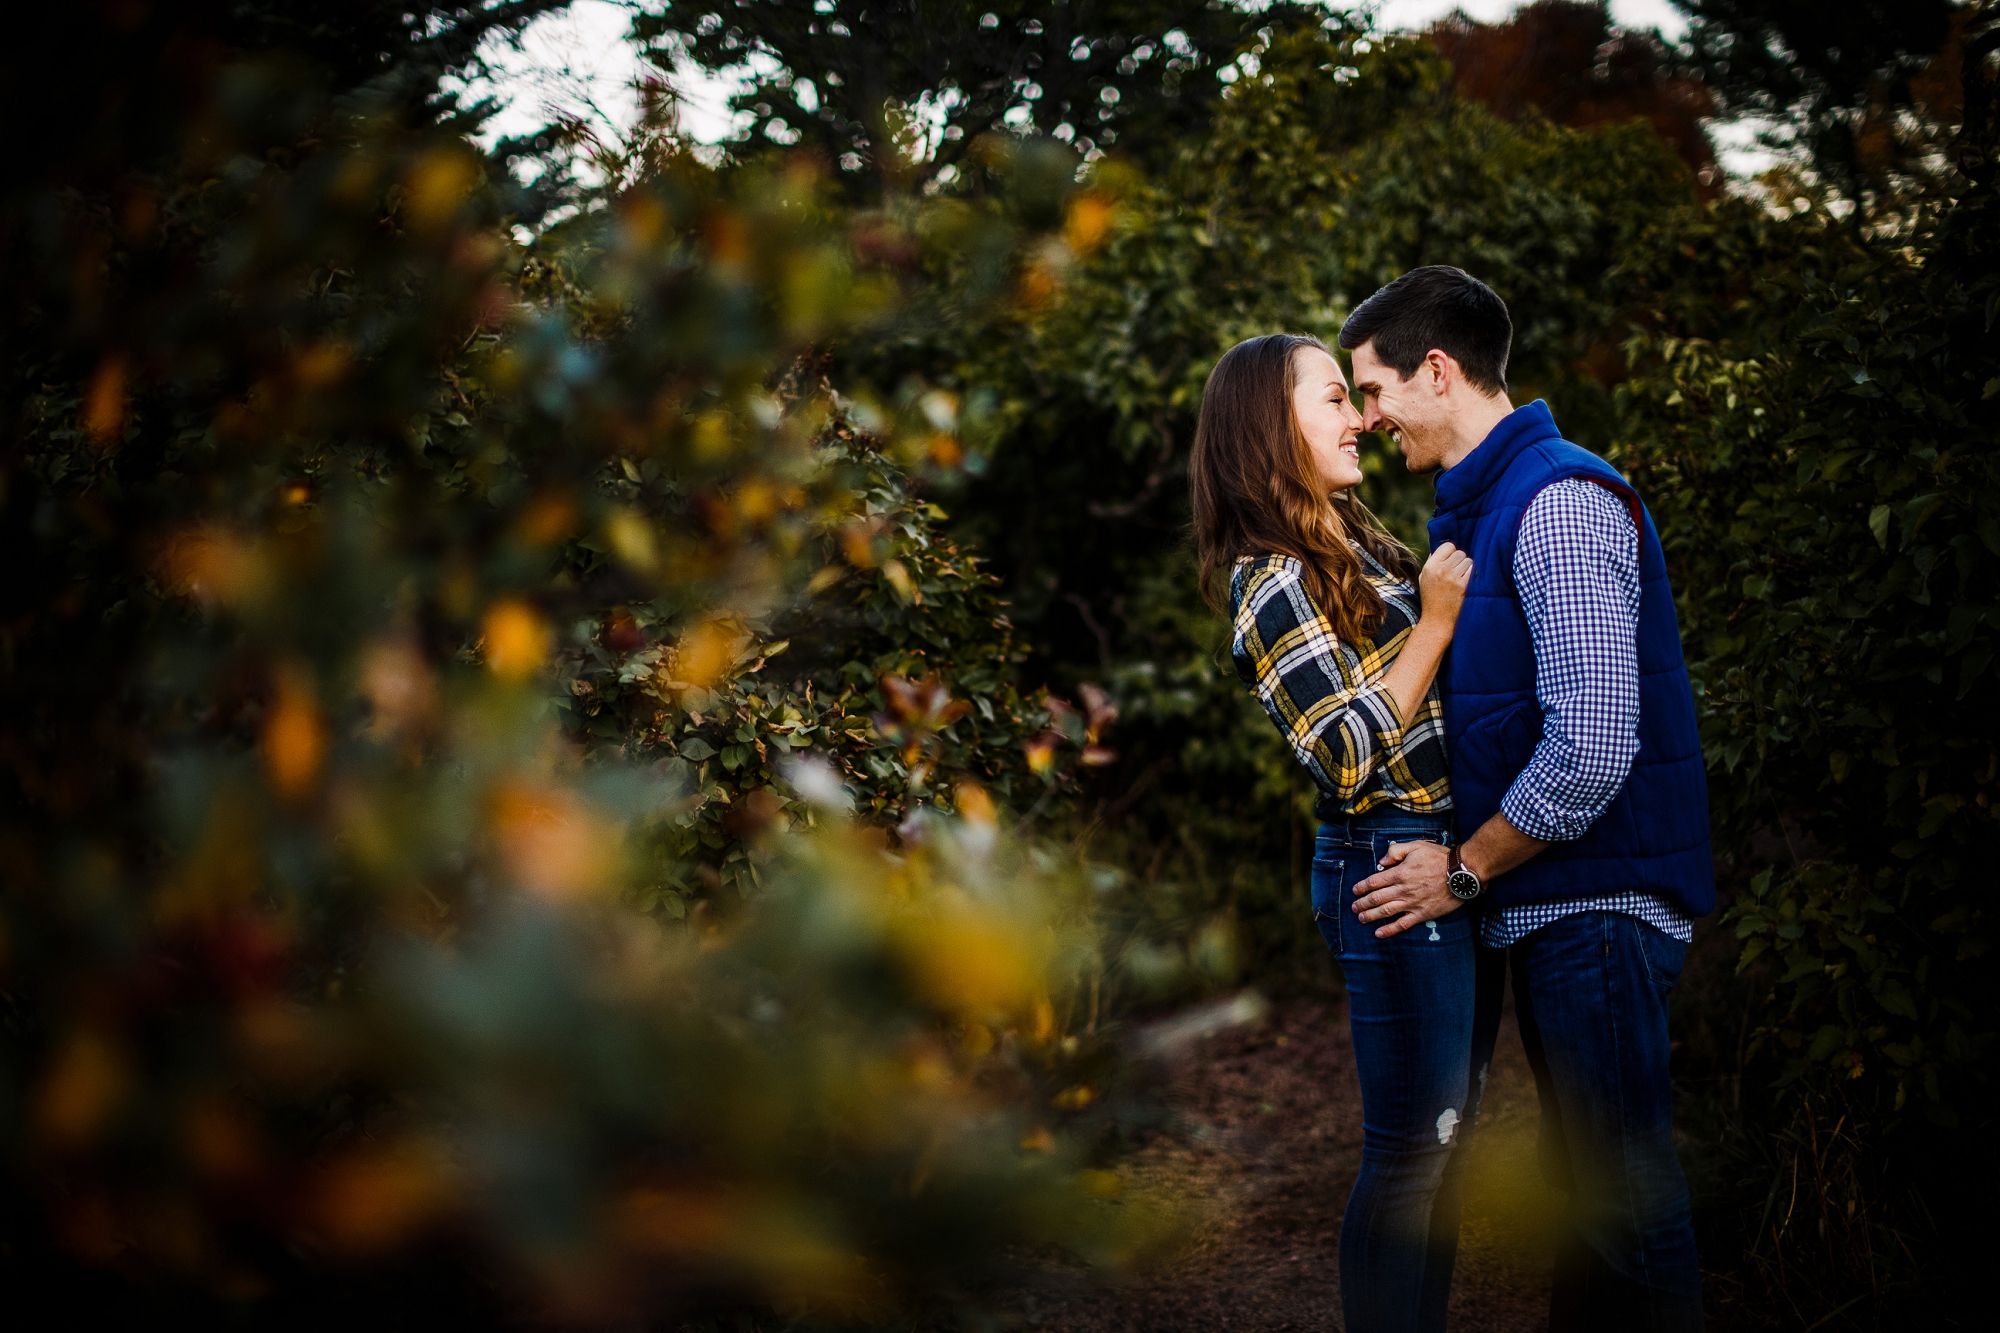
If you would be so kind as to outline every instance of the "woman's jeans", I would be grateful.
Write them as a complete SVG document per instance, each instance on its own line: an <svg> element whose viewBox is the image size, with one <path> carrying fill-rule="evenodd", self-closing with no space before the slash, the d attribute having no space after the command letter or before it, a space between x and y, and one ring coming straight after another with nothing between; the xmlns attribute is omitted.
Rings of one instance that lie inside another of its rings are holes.
<svg viewBox="0 0 2000 1333"><path fill-rule="evenodd" d="M1360 1171L1344 1213L1340 1242L1340 1284L1347 1333L1442 1333L1457 1247L1466 1144L1476 1120L1485 1071L1472 1071L1474 1012L1481 965L1500 966L1505 955L1476 948L1474 914L1464 909L1382 940L1352 913L1353 886L1376 871L1391 842L1453 841L1451 819L1397 811L1374 813L1322 826L1313 863L1312 902L1316 922L1342 967L1363 1104L1364 1134Z"/></svg>

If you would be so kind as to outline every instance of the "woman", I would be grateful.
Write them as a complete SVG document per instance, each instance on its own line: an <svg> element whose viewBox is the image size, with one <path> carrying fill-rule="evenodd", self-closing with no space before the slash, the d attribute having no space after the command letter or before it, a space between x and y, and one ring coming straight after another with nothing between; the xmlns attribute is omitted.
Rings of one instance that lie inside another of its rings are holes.
<svg viewBox="0 0 2000 1333"><path fill-rule="evenodd" d="M1310 336L1270 335L1241 342L1219 360L1207 382L1190 463L1202 594L1221 611L1220 584L1227 571L1235 666L1321 790L1315 810L1322 821L1312 872L1312 914L1342 969L1365 1112L1361 1169L1346 1207L1340 1239L1341 1289L1348 1333L1443 1330L1457 1241L1462 1153L1454 1153L1478 1113L1469 1072L1476 960L1473 915L1459 910L1431 920L1419 910L1371 928L1351 911L1355 884L1400 858L1396 843L1454 842L1441 710L1433 680L1452 635L1471 571L1471 560L1448 544L1434 550L1417 575L1415 558L1358 500L1360 417L1336 359Z"/></svg>

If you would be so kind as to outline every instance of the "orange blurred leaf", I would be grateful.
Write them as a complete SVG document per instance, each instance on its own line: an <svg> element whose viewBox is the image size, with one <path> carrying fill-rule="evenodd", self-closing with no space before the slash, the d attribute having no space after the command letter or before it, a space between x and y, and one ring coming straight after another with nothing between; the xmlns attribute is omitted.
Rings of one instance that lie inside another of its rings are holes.
<svg viewBox="0 0 2000 1333"><path fill-rule="evenodd" d="M93 1031L77 1032L61 1050L39 1089L36 1108L38 1122L46 1138L60 1147L79 1147L95 1138L123 1100L129 1081L123 1058L108 1039Z"/></svg>
<svg viewBox="0 0 2000 1333"><path fill-rule="evenodd" d="M414 1141L383 1148L366 1148L351 1153L323 1170L308 1196L307 1215L315 1231L332 1247L351 1254L374 1253L397 1246L439 1218L452 1202L451 1173L440 1151L428 1144Z"/></svg>
<svg viewBox="0 0 2000 1333"><path fill-rule="evenodd" d="M997 818L996 807L990 795L982 788L974 783L966 782L959 784L955 791L955 804L957 812L969 822L988 828L995 826Z"/></svg>
<svg viewBox="0 0 2000 1333"><path fill-rule="evenodd" d="M94 444L101 448L113 442L122 431L126 420L127 378L126 360L122 354L114 353L104 357L93 373L84 396L82 422L84 429Z"/></svg>
<svg viewBox="0 0 2000 1333"><path fill-rule="evenodd" d="M566 792L511 782L497 787L490 802L491 820L504 861L516 880L531 891L554 899L569 899L605 886L613 868L617 833Z"/></svg>
<svg viewBox="0 0 2000 1333"><path fill-rule="evenodd" d="M175 534L163 544L155 561L155 574L172 593L232 607L252 600L270 584L270 571L261 551L233 531L214 525L197 525Z"/></svg>
<svg viewBox="0 0 2000 1333"><path fill-rule="evenodd" d="M1065 240L1071 249L1080 255L1092 252L1102 243L1115 217L1115 205L1108 197L1093 191L1078 192L1069 205L1064 224Z"/></svg>
<svg viewBox="0 0 2000 1333"><path fill-rule="evenodd" d="M721 622L709 621L701 624L686 634L677 646L671 664L672 683L680 687L710 688L720 680L735 660L737 643L742 636Z"/></svg>
<svg viewBox="0 0 2000 1333"><path fill-rule="evenodd" d="M278 673L276 697L266 718L261 747L273 789L285 800L299 802L313 793L326 750L326 731L319 714L309 676L300 668L288 668Z"/></svg>
<svg viewBox="0 0 2000 1333"><path fill-rule="evenodd" d="M1088 1086L1078 1085L1066 1089L1056 1095L1051 1103L1056 1109L1066 1111L1076 1111L1088 1106L1097 1099L1097 1092Z"/></svg>
<svg viewBox="0 0 2000 1333"><path fill-rule="evenodd" d="M567 494L552 492L540 496L528 504L520 514L516 529L522 541L531 546L544 547L563 539L575 530L578 518L576 506Z"/></svg>
<svg viewBox="0 0 2000 1333"><path fill-rule="evenodd" d="M516 599L502 599L489 610L482 630L488 667L503 679L520 680L540 669L552 645L552 635L545 621L532 607Z"/></svg>

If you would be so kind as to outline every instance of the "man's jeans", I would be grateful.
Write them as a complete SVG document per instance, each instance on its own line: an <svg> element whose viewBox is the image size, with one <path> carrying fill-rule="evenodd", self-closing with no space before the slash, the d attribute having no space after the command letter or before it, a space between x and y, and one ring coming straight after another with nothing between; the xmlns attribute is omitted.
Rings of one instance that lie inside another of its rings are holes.
<svg viewBox="0 0 2000 1333"><path fill-rule="evenodd" d="M1512 972L1517 1021L1537 1083L1541 1112L1539 1158L1548 1181L1570 1195L1566 1233L1557 1260L1549 1326L1552 1333L1681 1333L1702 1328L1700 1285L1688 1190L1672 1139L1667 999L1680 974L1686 946L1638 919L1621 913L1589 912L1563 917L1505 949ZM1474 1059L1481 1068L1490 1060L1500 1016L1501 996L1498 969L1483 968Z"/></svg>
<svg viewBox="0 0 2000 1333"><path fill-rule="evenodd" d="M1353 915L1353 885L1374 873L1390 842L1449 839L1451 820L1391 811L1326 824L1319 833L1312 873L1313 910L1319 928L1341 965L1363 1104L1364 1132L1360 1171L1346 1206L1338 1247L1344 1326L1351 1333L1442 1333L1456 1253L1466 1146L1476 1120L1485 1067L1475 1075L1471 1061L1479 967L1491 969L1495 992L1503 979L1501 954L1475 947L1473 913L1462 910L1381 941Z"/></svg>

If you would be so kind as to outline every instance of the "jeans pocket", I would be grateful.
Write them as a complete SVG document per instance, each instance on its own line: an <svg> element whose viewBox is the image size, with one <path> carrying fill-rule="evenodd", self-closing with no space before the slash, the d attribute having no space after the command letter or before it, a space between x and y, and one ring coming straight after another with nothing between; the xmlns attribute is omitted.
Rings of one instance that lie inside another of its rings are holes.
<svg viewBox="0 0 2000 1333"><path fill-rule="evenodd" d="M1337 959L1344 955L1341 931L1351 884L1369 853L1367 848L1341 844L1314 858L1311 873L1311 904L1314 921L1330 951Z"/></svg>
<svg viewBox="0 0 2000 1333"><path fill-rule="evenodd" d="M1414 828L1405 830L1387 829L1375 835L1371 849L1370 874L1386 856L1390 846L1399 843L1426 842L1441 843L1446 841L1445 835L1437 830L1428 828Z"/></svg>
<svg viewBox="0 0 2000 1333"><path fill-rule="evenodd" d="M1637 938L1638 947L1650 980L1664 992L1669 991L1676 985L1683 969L1687 945L1646 922L1635 917L1626 919Z"/></svg>
<svg viewBox="0 0 2000 1333"><path fill-rule="evenodd" d="M1353 857L1352 849L1345 849L1326 856L1315 856L1311 869L1311 906L1315 920L1326 920L1337 914L1343 892L1348 882L1347 868Z"/></svg>

